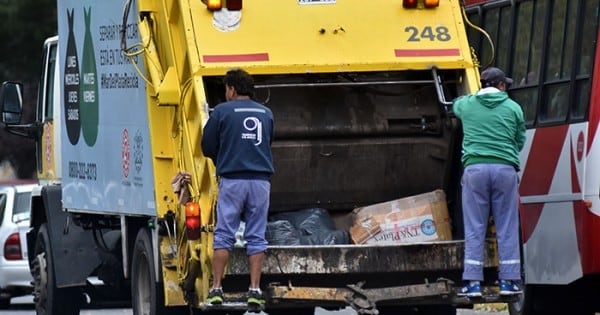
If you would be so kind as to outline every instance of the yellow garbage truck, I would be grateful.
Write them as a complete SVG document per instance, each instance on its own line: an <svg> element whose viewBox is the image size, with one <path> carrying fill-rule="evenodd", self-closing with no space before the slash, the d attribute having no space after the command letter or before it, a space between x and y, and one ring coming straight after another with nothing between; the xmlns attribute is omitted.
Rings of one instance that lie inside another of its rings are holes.
<svg viewBox="0 0 600 315"><path fill-rule="evenodd" d="M218 187L215 166L201 151L202 130L213 108L224 100L223 78L228 69L240 67L255 78L255 100L271 108L275 120L273 147L275 173L272 178L270 215L288 214L303 209L325 209L337 228L349 234L347 243L268 245L261 283L267 299L266 312L301 308L353 306L360 314L376 314L383 309L395 310L408 305L422 313L453 314L455 306L503 300L491 290L498 261L493 237L485 246L489 290L478 300L456 297L453 285L460 281L464 248L460 198L461 127L451 112L452 99L479 89L478 63L467 42L462 3L455 0L57 0L58 35L45 41L36 120L22 123L22 84L5 81L0 92L1 120L4 130L37 140L38 183L31 198L31 227L27 240L37 314L77 314L88 300L130 300L134 314L157 315L221 310L225 312L244 310L249 272L243 247L233 249L224 281L226 304L215 306L205 303L211 281L212 245ZM443 191L452 233L447 239L412 242L351 242L352 213L363 207L439 190Z"/></svg>

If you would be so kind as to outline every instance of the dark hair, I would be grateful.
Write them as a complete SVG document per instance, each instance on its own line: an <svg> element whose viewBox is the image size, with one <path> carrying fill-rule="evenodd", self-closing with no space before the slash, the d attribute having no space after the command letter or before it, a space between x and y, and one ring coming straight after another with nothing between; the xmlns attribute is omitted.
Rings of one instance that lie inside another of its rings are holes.
<svg viewBox="0 0 600 315"><path fill-rule="evenodd" d="M236 68L228 71L223 79L223 83L231 87L233 87L238 95L242 95L252 97L254 96L254 81L251 75L242 69Z"/></svg>

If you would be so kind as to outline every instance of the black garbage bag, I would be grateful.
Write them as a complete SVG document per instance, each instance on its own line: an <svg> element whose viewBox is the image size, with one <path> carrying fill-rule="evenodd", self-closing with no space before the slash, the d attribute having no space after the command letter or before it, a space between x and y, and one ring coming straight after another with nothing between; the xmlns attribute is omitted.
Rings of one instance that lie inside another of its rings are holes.
<svg viewBox="0 0 600 315"><path fill-rule="evenodd" d="M326 209L320 208L309 208L300 210L288 212L281 212L274 215L269 219L273 221L288 221L298 232L300 245L321 245L350 244L348 232L344 230L336 230L335 224Z"/></svg>
<svg viewBox="0 0 600 315"><path fill-rule="evenodd" d="M325 230L309 235L300 235L300 245L329 245L350 244L350 238L348 232L344 230Z"/></svg>
<svg viewBox="0 0 600 315"><path fill-rule="evenodd" d="M304 234L312 234L315 230L322 229L326 229L331 230L335 229L335 225L326 209L320 208L309 208L305 209L287 212L281 212L276 214L271 217L272 221L281 220L287 220L296 228L300 230Z"/></svg>
<svg viewBox="0 0 600 315"><path fill-rule="evenodd" d="M271 221L267 223L265 239L268 241L269 245L300 245L300 235L298 231L289 221L285 220L279 220L275 221Z"/></svg>

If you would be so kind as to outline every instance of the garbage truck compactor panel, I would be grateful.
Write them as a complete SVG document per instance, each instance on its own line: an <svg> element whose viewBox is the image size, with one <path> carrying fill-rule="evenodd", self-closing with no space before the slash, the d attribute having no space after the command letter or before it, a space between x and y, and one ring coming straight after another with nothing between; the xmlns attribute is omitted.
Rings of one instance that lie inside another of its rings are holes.
<svg viewBox="0 0 600 315"><path fill-rule="evenodd" d="M93 299L122 298L132 301L134 314L160 314L188 308L205 310L215 308L204 302L210 289L212 243L218 188L214 163L203 155L200 145L202 129L214 107L225 99L222 78L228 69L241 66L255 78L256 100L272 109L275 122L273 146L275 173L271 179L271 219L309 209L324 209L345 241L268 246L261 283L267 295L267 309L350 304L360 311L375 312L376 305L473 303L452 295L452 281L460 281L463 252L460 195L460 126L450 112L451 99L478 89L478 66L471 56L459 1L319 0L174 0L102 1L58 0L58 37L47 41L36 123L6 127L37 139L40 186L32 204L32 229L28 239L37 309L48 314L78 313L85 293ZM398 242L398 237L358 243L351 230L358 208L440 190L450 213L445 220L452 228L444 241ZM246 291L249 272L243 247L234 248L224 281L227 302L219 308L244 309L246 304L234 302ZM182 205L173 190L172 180L179 172L191 174L186 186L191 202ZM486 272L493 272L497 265L494 241L486 244Z"/></svg>

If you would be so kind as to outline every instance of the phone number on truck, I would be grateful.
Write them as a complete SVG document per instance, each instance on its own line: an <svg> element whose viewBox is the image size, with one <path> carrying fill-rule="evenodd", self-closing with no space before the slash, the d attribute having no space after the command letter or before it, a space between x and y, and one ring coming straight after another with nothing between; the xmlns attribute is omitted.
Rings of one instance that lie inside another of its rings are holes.
<svg viewBox="0 0 600 315"><path fill-rule="evenodd" d="M96 163L91 163L79 162L69 161L69 178L76 178L86 180L97 180L97 168Z"/></svg>

